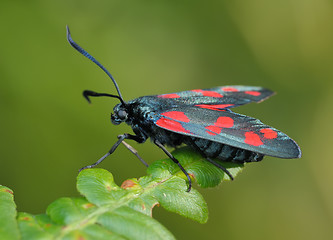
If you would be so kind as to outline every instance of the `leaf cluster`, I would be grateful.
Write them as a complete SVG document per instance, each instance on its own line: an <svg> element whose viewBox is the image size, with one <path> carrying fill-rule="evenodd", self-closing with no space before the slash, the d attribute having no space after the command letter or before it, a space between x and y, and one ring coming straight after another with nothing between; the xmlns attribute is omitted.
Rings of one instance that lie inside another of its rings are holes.
<svg viewBox="0 0 333 240"><path fill-rule="evenodd" d="M208 218L208 212L207 205L202 196L195 188L188 192L187 187L186 177L170 159L157 160L149 166L146 177L127 179L119 186L115 183L111 173L103 169L88 169L81 171L77 178L77 189L84 196L79 198L72 198L66 197L58 199L49 205L45 214L35 215L23 212L17 213L12 190L0 185L0 239L114 239L175 239L170 231L152 217L152 209L158 205L167 210L204 224ZM221 170L206 161L199 155L184 147L172 153L181 163L198 185L202 187L215 187L224 180L229 180L228 176ZM235 177L239 173L243 166L242 164L222 163Z"/></svg>

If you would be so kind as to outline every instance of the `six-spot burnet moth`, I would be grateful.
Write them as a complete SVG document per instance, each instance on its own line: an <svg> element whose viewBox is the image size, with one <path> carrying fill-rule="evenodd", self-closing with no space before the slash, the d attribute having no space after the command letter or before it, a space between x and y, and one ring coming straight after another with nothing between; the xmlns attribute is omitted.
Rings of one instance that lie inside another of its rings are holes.
<svg viewBox="0 0 333 240"><path fill-rule="evenodd" d="M301 158L301 149L290 137L278 130L264 124L260 120L232 112L230 108L253 102L261 102L275 93L262 87L240 86L228 86L205 89L198 89L174 93L140 97L127 102L123 98L116 82L111 74L92 56L72 40L69 30L67 26L67 39L72 47L99 66L111 79L117 91L118 95L96 92L87 90L83 92L84 97L90 102L90 97L106 96L119 99L120 103L115 106L111 115L111 122L116 125L124 122L132 127L134 134L125 133L118 136L118 140L107 153L94 164L84 167L80 171L87 168L91 168L99 164L108 156L113 153L121 142L147 166L145 162L129 144L124 142L125 139L133 140L139 143L143 143L149 138L173 160L187 177L189 184L187 192L191 190L191 179L189 175L176 158L167 150L164 146L174 147L185 144L197 151L208 161L221 169L233 180L231 173L213 159L240 163L261 161L265 155L281 158Z"/></svg>

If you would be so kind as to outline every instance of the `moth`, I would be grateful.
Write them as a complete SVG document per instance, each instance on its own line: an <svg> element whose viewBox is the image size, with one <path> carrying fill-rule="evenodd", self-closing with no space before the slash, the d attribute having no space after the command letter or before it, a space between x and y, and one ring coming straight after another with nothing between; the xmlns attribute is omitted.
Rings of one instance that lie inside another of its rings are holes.
<svg viewBox="0 0 333 240"><path fill-rule="evenodd" d="M240 163L261 161L265 155L281 158L301 158L301 151L297 143L281 131L264 124L258 119L232 112L232 108L253 102L260 102L275 94L270 90L261 87L243 86L225 86L206 89L198 89L173 93L139 97L129 101L124 100L117 83L108 70L86 51L73 41L68 26L67 28L67 39L70 45L101 68L111 79L117 91L117 95L96 92L88 90L83 92L84 97L90 102L90 97L109 97L117 99L121 102L114 106L111 121L115 126L124 122L132 128L134 134L126 133L118 135L118 139L108 152L94 164L81 168L81 170L94 167L115 151L122 142L132 152L147 166L146 162L139 156L135 149L123 140L132 140L138 143L144 143L149 138L157 146L164 151L166 155L176 163L187 178L189 183L187 191L191 190L192 182L188 173L174 156L165 147L176 147L183 144L187 145L199 153L208 161L224 171L232 180L233 178L230 172L215 160Z"/></svg>

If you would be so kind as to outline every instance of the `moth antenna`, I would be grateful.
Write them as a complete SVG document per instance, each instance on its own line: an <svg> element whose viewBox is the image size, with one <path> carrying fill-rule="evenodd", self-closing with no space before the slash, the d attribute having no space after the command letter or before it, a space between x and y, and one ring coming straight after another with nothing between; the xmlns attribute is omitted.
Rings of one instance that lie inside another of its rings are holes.
<svg viewBox="0 0 333 240"><path fill-rule="evenodd" d="M89 102L87 103L91 103L90 96L97 97L105 96L119 99L121 101L120 97L119 96L106 93L97 93L93 91L89 90L85 90L83 93L84 98Z"/></svg>
<svg viewBox="0 0 333 240"><path fill-rule="evenodd" d="M122 104L126 105L126 103L123 99L119 88L118 85L113 77L109 71L101 64L91 55L85 50L72 40L69 28L70 27L66 26L67 32L67 39L70 45L80 53L84 56L86 57L93 62L103 70L110 78L112 80L117 91L119 96L119 100L120 100Z"/></svg>

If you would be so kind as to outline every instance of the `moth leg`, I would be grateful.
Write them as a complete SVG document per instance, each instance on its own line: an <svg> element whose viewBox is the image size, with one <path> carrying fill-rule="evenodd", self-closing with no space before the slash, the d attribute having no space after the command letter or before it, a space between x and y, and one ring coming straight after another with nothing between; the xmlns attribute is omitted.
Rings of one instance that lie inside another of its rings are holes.
<svg viewBox="0 0 333 240"><path fill-rule="evenodd" d="M179 168L180 168L187 178L189 183L189 188L188 186L187 192L190 192L192 184L191 178L190 177L188 173L187 172L176 158L157 140L154 140L154 142L158 147L162 149L169 158L173 160L173 162L177 164Z"/></svg>
<svg viewBox="0 0 333 240"><path fill-rule="evenodd" d="M206 160L222 170L228 175L231 180L234 180L234 178L232 174L225 168L221 165L216 162L208 157L205 157Z"/></svg>
<svg viewBox="0 0 333 240"><path fill-rule="evenodd" d="M191 140L193 148L194 146L195 148L202 156L204 158L209 162L215 166L219 168L225 172L229 177L232 180L234 180L234 177L232 175L226 168L219 164L215 161L206 156L206 154Z"/></svg>
<svg viewBox="0 0 333 240"><path fill-rule="evenodd" d="M149 166L141 157L138 153L137 150L130 145L124 141L122 141L122 144L137 157L147 168Z"/></svg>
<svg viewBox="0 0 333 240"><path fill-rule="evenodd" d="M145 139L142 139L140 136L128 134L126 133L118 136L118 141L113 145L109 151L96 162L91 165L86 166L80 169L79 172L85 169L92 168L101 163L103 160L114 152L120 144L122 142L126 139L128 139L136 141L140 143L145 141Z"/></svg>

